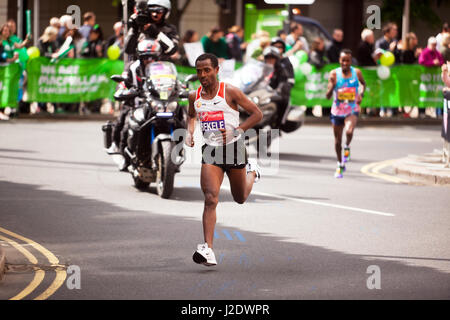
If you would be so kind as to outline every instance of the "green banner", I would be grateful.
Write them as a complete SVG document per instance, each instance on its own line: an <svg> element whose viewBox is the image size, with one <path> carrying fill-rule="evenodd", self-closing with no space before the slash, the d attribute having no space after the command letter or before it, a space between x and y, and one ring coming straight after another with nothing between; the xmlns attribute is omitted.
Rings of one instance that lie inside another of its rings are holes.
<svg viewBox="0 0 450 320"><path fill-rule="evenodd" d="M394 107L407 106L430 107L442 107L443 98L442 93L443 86L440 68L429 68L419 65L398 65L390 68L390 77L385 80L381 80L378 76L377 71L377 67L369 68L360 68L365 79L367 86L366 92L362 103L362 107ZM296 82L291 95L291 101L293 105L304 105L310 107L317 105L327 106L331 106L332 101L325 98L330 71L340 66L338 64L330 64L318 70L313 66L309 70L303 65L295 69L295 78Z"/></svg>
<svg viewBox="0 0 450 320"><path fill-rule="evenodd" d="M362 103L362 107L395 107L406 106L429 107L442 107L443 99L442 93L443 85L440 68L429 68L419 65L398 65L390 68L390 77L385 80L381 80L377 73L377 67L359 68L361 70L367 86L366 92ZM327 100L325 96L327 89L328 79L330 71L338 67L338 64L328 64L318 71L315 67L308 64L304 64L294 68L295 74L295 85L291 92L291 103L298 106L303 105L309 107L320 105L324 107L331 107L333 100ZM177 66L177 69L180 74L195 74L195 68Z"/></svg>
<svg viewBox="0 0 450 320"><path fill-rule="evenodd" d="M87 102L104 98L112 98L116 87L116 83L110 80L110 76L116 74L122 74L125 62L118 60L111 60L102 58L84 59L63 59L56 63L51 63L49 58L40 57L28 61L27 69L28 73L28 100L34 102L53 102L66 103Z"/></svg>
<svg viewBox="0 0 450 320"><path fill-rule="evenodd" d="M0 66L0 107L7 107L16 108L18 105L19 83L21 73L21 69L19 63L15 63L3 66Z"/></svg>

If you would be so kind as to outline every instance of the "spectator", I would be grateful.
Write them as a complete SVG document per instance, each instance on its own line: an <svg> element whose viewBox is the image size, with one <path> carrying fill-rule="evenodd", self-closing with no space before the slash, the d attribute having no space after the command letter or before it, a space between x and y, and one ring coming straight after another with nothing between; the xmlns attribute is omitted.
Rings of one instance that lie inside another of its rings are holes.
<svg viewBox="0 0 450 320"><path fill-rule="evenodd" d="M450 29L449 30L449 26L447 22L445 22L442 27L442 31L436 36L437 46L437 50L441 52L443 48L442 43L444 35L449 33Z"/></svg>
<svg viewBox="0 0 450 320"><path fill-rule="evenodd" d="M57 17L52 17L49 22L49 26L51 26L57 29L58 31L58 33L61 26L60 19Z"/></svg>
<svg viewBox="0 0 450 320"><path fill-rule="evenodd" d="M260 46L261 39L264 38L266 41L268 37L269 38L270 38L270 34L266 31L262 30L255 32L251 37L252 39L248 45L246 51L244 59L244 63L245 62L252 58L252 56L256 50L259 50Z"/></svg>
<svg viewBox="0 0 450 320"><path fill-rule="evenodd" d="M298 44L295 51L299 50L303 50L309 53L309 46L307 41L305 37L303 37L303 27L301 24L297 23L292 23L291 26L290 34L287 36L286 41L287 46L288 44L288 49L293 48L297 43L301 43L299 44Z"/></svg>
<svg viewBox="0 0 450 320"><path fill-rule="evenodd" d="M114 24L113 28L114 34L105 42L104 55L106 56L107 49L111 46L116 45L121 49L121 52L123 50L124 38L124 32L123 23L120 21Z"/></svg>
<svg viewBox="0 0 450 320"><path fill-rule="evenodd" d="M184 48L184 44L187 43L191 43L198 42L199 40L199 36L197 32L193 30L189 29L185 33L181 41L178 52L176 53L172 56L172 60L176 63L183 65L188 66L190 65Z"/></svg>
<svg viewBox="0 0 450 320"><path fill-rule="evenodd" d="M70 29L66 29L62 35L63 45L59 48L56 56L59 58L76 58L80 57L80 55L84 41L83 42L83 38L79 32L78 29L74 28ZM73 38L69 42L69 37Z"/></svg>
<svg viewBox="0 0 450 320"><path fill-rule="evenodd" d="M68 15L64 15L59 19L60 25L58 36L58 45L61 46L65 41L64 34L66 31L71 29L75 27L72 24L72 17Z"/></svg>
<svg viewBox="0 0 450 320"><path fill-rule="evenodd" d="M277 37L281 38L286 44L287 33L282 29L280 30L278 30L277 33Z"/></svg>
<svg viewBox="0 0 450 320"><path fill-rule="evenodd" d="M340 53L343 47L343 37L344 35L342 30L340 29L334 29L333 34L333 40L331 45L328 49L327 52L327 56L330 63L339 63L339 61Z"/></svg>
<svg viewBox="0 0 450 320"><path fill-rule="evenodd" d="M263 52L266 47L270 46L271 40L269 36L261 36L263 37L259 38L259 47L254 50L251 56L251 58L256 59L260 61L264 61L264 59Z"/></svg>
<svg viewBox="0 0 450 320"><path fill-rule="evenodd" d="M4 60L8 63L10 63L15 62L18 58L18 53L14 51L15 46L11 43L9 39L11 34L10 35L10 30L8 24L3 24L1 28L0 29L0 42L2 43Z"/></svg>
<svg viewBox="0 0 450 320"><path fill-rule="evenodd" d="M101 29L98 25L94 25L90 31L88 38L84 42L80 53L83 58L99 58L103 56L103 35Z"/></svg>
<svg viewBox="0 0 450 320"><path fill-rule="evenodd" d="M201 42L203 46L205 53L211 53L215 55L219 58L219 61L225 59L229 59L228 46L224 38L224 33L219 27L214 27L208 34L202 37Z"/></svg>
<svg viewBox="0 0 450 320"><path fill-rule="evenodd" d="M83 38L88 39L89 39L90 35L90 32L96 24L96 17L94 13L92 12L88 12L84 14L83 19L83 26L80 27L79 31Z"/></svg>
<svg viewBox="0 0 450 320"><path fill-rule="evenodd" d="M375 49L381 49L385 51L394 51L396 44L397 44L396 39L398 32L398 28L396 24L394 23L388 23L383 27L382 31L383 33L383 37L382 37L376 41L375 45Z"/></svg>
<svg viewBox="0 0 450 320"><path fill-rule="evenodd" d="M450 61L450 33L449 33L445 35L444 36L442 42L442 49L441 53L443 57L444 61Z"/></svg>
<svg viewBox="0 0 450 320"><path fill-rule="evenodd" d="M427 48L422 51L419 57L419 64L423 65L427 67L435 67L440 66L444 64L444 60L440 52L436 50L437 46L437 42L435 37L431 37L428 39L428 43Z"/></svg>
<svg viewBox="0 0 450 320"><path fill-rule="evenodd" d="M41 56L49 57L50 58L54 58L56 57L57 49L57 43L58 31L59 30L54 27L50 26L48 26L45 30L43 34L40 38L38 43L38 47L40 51Z"/></svg>
<svg viewBox="0 0 450 320"><path fill-rule="evenodd" d="M361 34L361 41L358 47L357 52L357 56L356 56L359 66L376 66L376 59L374 55L374 34L372 30L368 29L364 29Z"/></svg>
<svg viewBox="0 0 450 320"><path fill-rule="evenodd" d="M396 60L400 63L407 64L414 64L418 63L418 59L422 50L418 46L418 40L416 35L412 31L406 35L404 43L402 42L400 43L395 51Z"/></svg>
<svg viewBox="0 0 450 320"><path fill-rule="evenodd" d="M30 35L26 35L26 39L23 41L18 37L16 35L16 24L14 20L13 19L9 19L7 23L8 26L10 31L10 36L8 39L9 42L13 44L15 49L20 49L24 47L29 43L30 39Z"/></svg>
<svg viewBox="0 0 450 320"><path fill-rule="evenodd" d="M310 64L314 65L317 69L320 69L328 63L328 59L325 54L325 46L324 41L322 38L318 37L313 40L311 47L311 51L309 56L309 60Z"/></svg>
<svg viewBox="0 0 450 320"><path fill-rule="evenodd" d="M239 26L234 26L229 29L229 33L227 34L226 39L228 46L229 53L231 58L236 60L237 61L241 62L243 59L243 53L245 52L247 45L247 43L243 41L244 34L244 30Z"/></svg>

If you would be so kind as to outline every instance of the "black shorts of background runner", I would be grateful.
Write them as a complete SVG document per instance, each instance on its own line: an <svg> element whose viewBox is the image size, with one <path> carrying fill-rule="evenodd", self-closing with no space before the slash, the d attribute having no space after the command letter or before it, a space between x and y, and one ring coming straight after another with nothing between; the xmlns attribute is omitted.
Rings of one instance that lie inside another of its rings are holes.
<svg viewBox="0 0 450 320"><path fill-rule="evenodd" d="M248 160L248 154L246 149L245 144L243 139L240 139L235 142L222 146L212 146L205 144L202 147L202 164L211 164L220 167L225 173L231 169L242 169L246 167Z"/></svg>

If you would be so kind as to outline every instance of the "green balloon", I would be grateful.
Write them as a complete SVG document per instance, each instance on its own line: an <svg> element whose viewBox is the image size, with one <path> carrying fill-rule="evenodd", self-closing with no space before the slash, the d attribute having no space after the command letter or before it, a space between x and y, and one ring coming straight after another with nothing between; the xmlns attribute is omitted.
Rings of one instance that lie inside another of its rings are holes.
<svg viewBox="0 0 450 320"><path fill-rule="evenodd" d="M120 49L117 45L113 45L109 47L107 51L107 55L110 60L116 60L120 57L121 51L120 53Z"/></svg>
<svg viewBox="0 0 450 320"><path fill-rule="evenodd" d="M295 53L295 56L298 60L300 65L308 61L308 55L304 50L300 50Z"/></svg>
<svg viewBox="0 0 450 320"><path fill-rule="evenodd" d="M28 47L27 52L28 56L30 60L36 58L40 56L40 52L38 48L33 46L29 48Z"/></svg>
<svg viewBox="0 0 450 320"><path fill-rule="evenodd" d="M395 62L395 57L391 52L387 51L381 56L380 61L381 65L388 67L394 64Z"/></svg>

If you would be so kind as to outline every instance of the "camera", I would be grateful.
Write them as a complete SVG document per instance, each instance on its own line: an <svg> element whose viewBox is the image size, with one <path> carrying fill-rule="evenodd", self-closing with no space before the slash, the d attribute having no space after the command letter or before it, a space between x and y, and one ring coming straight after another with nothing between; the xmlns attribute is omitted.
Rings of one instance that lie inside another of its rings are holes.
<svg viewBox="0 0 450 320"><path fill-rule="evenodd" d="M136 21L137 24L141 26L151 23L150 13L148 8L147 1L143 0L141 1L139 1L136 5L137 16L135 21Z"/></svg>

